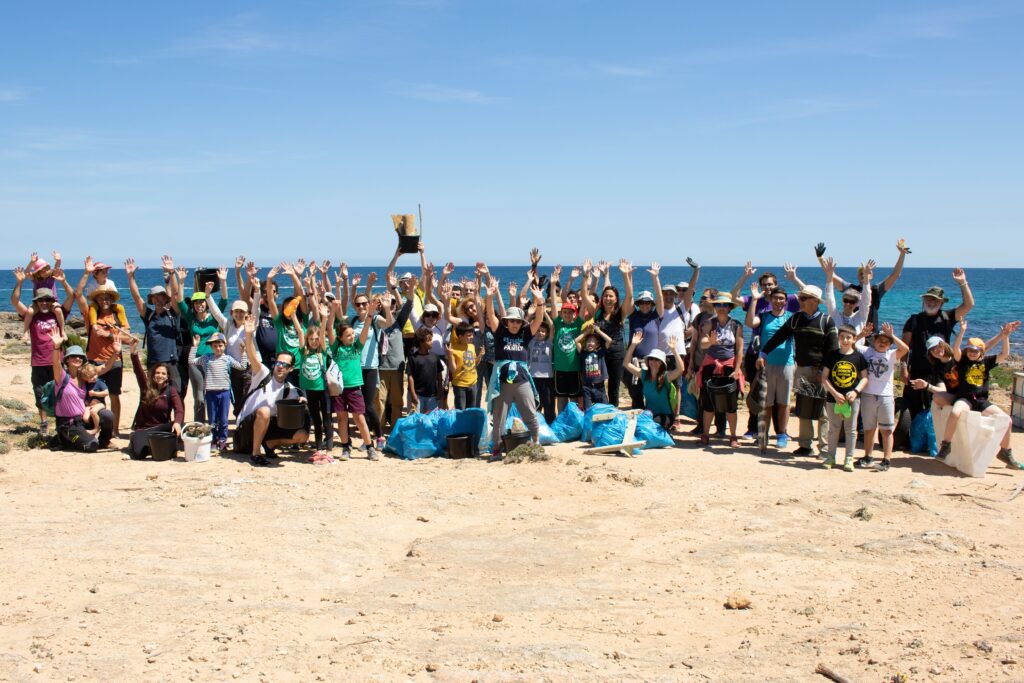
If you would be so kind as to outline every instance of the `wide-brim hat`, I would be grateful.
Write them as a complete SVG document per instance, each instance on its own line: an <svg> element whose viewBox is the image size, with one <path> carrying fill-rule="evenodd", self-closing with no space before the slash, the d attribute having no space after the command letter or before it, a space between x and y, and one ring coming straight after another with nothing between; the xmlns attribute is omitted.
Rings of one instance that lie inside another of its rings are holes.
<svg viewBox="0 0 1024 683"><path fill-rule="evenodd" d="M93 265L93 272L107 270L111 270L112 266L109 265L102 262L98 262Z"/></svg>
<svg viewBox="0 0 1024 683"><path fill-rule="evenodd" d="M423 315L432 314L439 315L440 311L437 305L432 303L428 303L423 306Z"/></svg>
<svg viewBox="0 0 1024 683"><path fill-rule="evenodd" d="M720 293L710 302L713 306L716 305L728 305L734 308L736 307L736 303L733 299L731 295L727 293Z"/></svg>
<svg viewBox="0 0 1024 683"><path fill-rule="evenodd" d="M32 262L28 269L29 274L33 275L43 269L51 266L45 259L38 258Z"/></svg>
<svg viewBox="0 0 1024 683"><path fill-rule="evenodd" d="M160 295L169 296L165 287L158 285L151 288L150 289L147 295L147 301L152 304L154 296Z"/></svg>
<svg viewBox="0 0 1024 683"><path fill-rule="evenodd" d="M689 283L687 282L680 282L675 285L675 289L678 290L685 290L689 289Z"/></svg>
<svg viewBox="0 0 1024 683"><path fill-rule="evenodd" d="M37 289L33 295L32 300L34 302L43 299L47 299L54 300L55 298L54 294L52 290L46 287Z"/></svg>
<svg viewBox="0 0 1024 683"><path fill-rule="evenodd" d="M525 322L525 316L523 310L518 307L509 307L502 318L502 320L511 321L516 321Z"/></svg>
<svg viewBox="0 0 1024 683"><path fill-rule="evenodd" d="M938 299L947 304L950 300L944 295L944 291L943 287L933 286L927 289L924 293L920 295L922 298L926 297Z"/></svg>
<svg viewBox="0 0 1024 683"><path fill-rule="evenodd" d="M814 285L806 285L800 289L798 293L798 297L802 296L807 297L812 297L816 299L820 302L822 299L822 290L818 287Z"/></svg>
<svg viewBox="0 0 1024 683"><path fill-rule="evenodd" d="M100 295L109 295L115 303L120 300L120 295L115 285L109 281L96 287L89 295L89 299L94 302Z"/></svg>
<svg viewBox="0 0 1024 683"><path fill-rule="evenodd" d="M649 360L653 358L658 360L667 365L667 359L666 355L663 350L658 349L654 349L646 355L645 359Z"/></svg>
<svg viewBox="0 0 1024 683"><path fill-rule="evenodd" d="M68 348L64 351L64 356L65 360L70 357L80 357L84 359L87 357L84 351L81 346L77 345L73 345Z"/></svg>
<svg viewBox="0 0 1024 683"><path fill-rule="evenodd" d="M653 294L649 290L644 290L639 293L635 298L635 302L638 303L646 301L654 304L655 300Z"/></svg>

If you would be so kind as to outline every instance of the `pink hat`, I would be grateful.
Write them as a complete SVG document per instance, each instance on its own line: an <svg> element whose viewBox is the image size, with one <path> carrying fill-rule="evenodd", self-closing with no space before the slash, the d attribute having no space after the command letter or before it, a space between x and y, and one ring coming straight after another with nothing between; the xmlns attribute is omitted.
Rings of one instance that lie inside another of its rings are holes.
<svg viewBox="0 0 1024 683"><path fill-rule="evenodd" d="M106 270L110 270L111 266L106 264L102 262L96 262L93 267L94 271Z"/></svg>
<svg viewBox="0 0 1024 683"><path fill-rule="evenodd" d="M34 274L45 268L51 267L49 263L43 259L37 258L29 267L29 273Z"/></svg>

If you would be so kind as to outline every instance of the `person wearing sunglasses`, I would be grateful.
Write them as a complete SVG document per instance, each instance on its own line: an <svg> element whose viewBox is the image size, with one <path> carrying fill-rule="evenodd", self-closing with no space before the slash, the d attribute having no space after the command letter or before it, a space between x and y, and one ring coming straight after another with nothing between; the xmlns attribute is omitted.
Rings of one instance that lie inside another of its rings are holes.
<svg viewBox="0 0 1024 683"><path fill-rule="evenodd" d="M875 329L879 329L878 313L882 299L887 292L891 290L901 275L906 256L912 252L906 245L905 240L901 238L897 243L896 247L899 252L897 261L889 275L880 283L871 285L867 321L871 323ZM850 283L837 275L833 274L831 281L842 293L852 292L863 294L863 285ZM820 264L824 267L825 244L821 242L815 246L815 253ZM876 264L873 259L867 262L873 270Z"/></svg>
<svg viewBox="0 0 1024 683"><path fill-rule="evenodd" d="M839 349L836 325L819 310L822 297L821 289L813 285L805 285L797 294L801 309L782 325L762 347L757 361L758 367L763 367L770 353L788 340L793 338L796 367L794 374L794 381L798 390L812 391L814 395L821 395L823 391L820 371L826 354ZM817 440L818 452L824 454L828 444L828 424L823 411L814 419L799 417L798 447L794 455L813 455L814 424L817 423Z"/></svg>

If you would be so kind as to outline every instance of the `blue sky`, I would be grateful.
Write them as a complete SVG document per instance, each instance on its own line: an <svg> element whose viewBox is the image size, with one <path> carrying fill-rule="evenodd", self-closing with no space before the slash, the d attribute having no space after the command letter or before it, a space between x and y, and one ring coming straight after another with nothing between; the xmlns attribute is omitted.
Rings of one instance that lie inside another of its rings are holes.
<svg viewBox="0 0 1024 683"><path fill-rule="evenodd" d="M167 251L186 261L225 262L241 251L261 261L316 256L358 264L383 264L395 248L389 213L412 212L422 202L428 251L435 260L522 264L531 245L542 247L546 262L619 257L679 265L688 253L707 264L813 262L810 245L822 239L849 263L875 255L888 264L896 236L906 236L914 252L908 265L1018 266L1024 199L1021 189L1024 2L777 3L383 0L356 2L8 3L0 27L0 219L6 242L5 265L23 262L28 251L61 248L70 262L88 253L115 262L130 254L149 265Z"/></svg>

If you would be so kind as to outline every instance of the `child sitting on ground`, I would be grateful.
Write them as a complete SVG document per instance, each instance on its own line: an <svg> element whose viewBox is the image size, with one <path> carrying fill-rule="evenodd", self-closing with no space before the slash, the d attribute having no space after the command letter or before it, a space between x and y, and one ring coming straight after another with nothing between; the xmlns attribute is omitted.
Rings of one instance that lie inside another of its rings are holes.
<svg viewBox="0 0 1024 683"><path fill-rule="evenodd" d="M583 409L588 410L593 403L609 403L605 387L608 374L605 358L607 346L611 343L612 339L599 328L592 325L575 339L577 349L581 356Z"/></svg>

